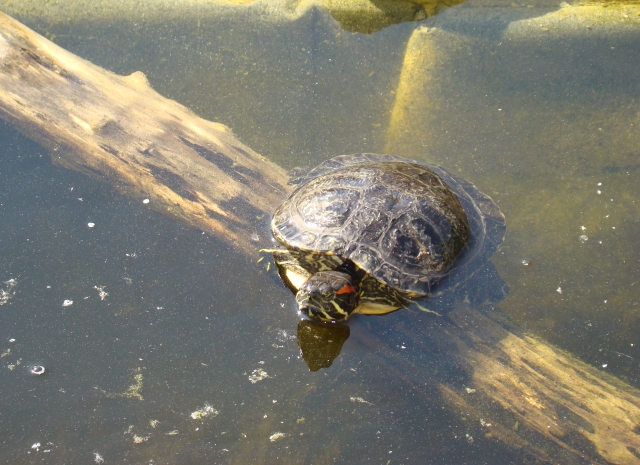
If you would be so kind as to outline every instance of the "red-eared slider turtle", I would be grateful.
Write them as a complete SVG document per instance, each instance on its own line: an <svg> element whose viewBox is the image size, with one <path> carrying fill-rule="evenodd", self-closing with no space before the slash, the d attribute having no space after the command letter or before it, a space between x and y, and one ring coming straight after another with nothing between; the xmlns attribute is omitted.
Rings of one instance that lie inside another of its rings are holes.
<svg viewBox="0 0 640 465"><path fill-rule="evenodd" d="M313 319L325 321L344 321L353 313L384 314L409 305L408 299L438 294L464 280L493 254L502 241L505 229L504 217L493 201L470 183L449 173L443 169L426 163L387 155L358 154L339 156L323 163L308 173L291 194L275 211L271 224L272 234L285 248L272 250L279 273L284 282L295 294L300 311Z"/></svg>

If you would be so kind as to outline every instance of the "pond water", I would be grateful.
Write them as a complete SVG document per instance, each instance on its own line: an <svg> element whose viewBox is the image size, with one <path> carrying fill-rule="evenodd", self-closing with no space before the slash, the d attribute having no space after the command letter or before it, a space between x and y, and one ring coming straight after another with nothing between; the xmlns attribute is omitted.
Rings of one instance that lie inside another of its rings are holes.
<svg viewBox="0 0 640 465"><path fill-rule="evenodd" d="M292 294L279 282L268 257L257 264L200 232L186 227L81 175L52 165L48 153L4 124L0 124L0 341L0 461L4 463L259 463L504 464L545 463L606 463L582 438L571 443L581 454L571 454L544 438L526 432L517 416L494 413L517 440L495 439L488 419L476 417L469 407L449 400L441 386L473 393L471 371L448 336L450 308L463 305L498 313L506 327L521 328L624 382L630 392L640 388L639 201L640 164L639 49L640 24L632 14L606 27L593 14L565 34L561 21L545 19L558 5L503 8L469 4L418 23L397 24L370 35L346 32L324 11L312 9L297 17L261 22L253 17L187 15L173 20L51 20L17 15L24 23L69 50L120 75L142 70L159 93L183 103L202 117L229 125L243 142L283 167L312 166L334 155L359 152L390 153L435 163L472 181L495 200L507 218L506 240L487 267L451 298L425 303L444 317L409 309L381 317L355 316L348 324L328 333L300 321ZM261 238L268 238L268 217L256 224ZM31 374L33 365L45 366L45 375Z"/></svg>

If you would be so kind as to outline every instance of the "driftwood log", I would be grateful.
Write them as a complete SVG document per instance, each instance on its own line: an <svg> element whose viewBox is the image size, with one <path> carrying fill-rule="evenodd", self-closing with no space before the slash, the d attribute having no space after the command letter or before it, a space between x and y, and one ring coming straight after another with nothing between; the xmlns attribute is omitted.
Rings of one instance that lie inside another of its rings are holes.
<svg viewBox="0 0 640 465"><path fill-rule="evenodd" d="M51 151L53 163L79 171L116 187L131 196L150 199L151 206L219 238L246 254L257 254L257 248L251 237L257 215L271 213L273 207L286 191L286 175L284 170L257 154L238 140L228 127L202 119L177 102L162 97L150 87L143 73L137 72L125 77L113 74L66 51L0 12L0 116L27 136Z"/></svg>
<svg viewBox="0 0 640 465"><path fill-rule="evenodd" d="M150 88L143 73L120 77L69 53L8 16L0 13L0 117L51 151L53 162L106 182L122 192L138 198L150 198L151 206L219 238L247 257L256 254L256 243L251 240L257 218L270 213L287 191L285 172L238 141L227 127L201 119L181 105L163 97ZM454 386L440 385L443 396L455 410L475 419L491 422L490 436L522 451L537 461L560 463L557 455L547 451L558 448L573 459L563 463L599 463L640 464L640 392L536 338L524 335L469 307L461 306L444 319L442 335L455 358L467 369L476 391L474 397ZM371 350L384 351L397 368L407 363L378 340ZM517 420L514 425L497 419L496 406Z"/></svg>

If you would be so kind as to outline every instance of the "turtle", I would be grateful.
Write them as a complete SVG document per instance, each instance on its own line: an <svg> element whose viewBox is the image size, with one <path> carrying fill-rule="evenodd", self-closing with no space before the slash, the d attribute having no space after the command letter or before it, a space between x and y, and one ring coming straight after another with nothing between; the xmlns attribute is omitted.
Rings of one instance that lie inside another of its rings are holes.
<svg viewBox="0 0 640 465"><path fill-rule="evenodd" d="M497 249L502 242L506 228L504 216L492 199L466 180L451 174L443 168L423 162L390 155L364 153L338 156L324 162L303 176L289 196L273 213L270 230L281 246L264 251L272 253L281 280L295 294L299 311L311 319L328 322L343 322L356 313L381 315L409 306L415 299L438 295L470 277Z"/></svg>

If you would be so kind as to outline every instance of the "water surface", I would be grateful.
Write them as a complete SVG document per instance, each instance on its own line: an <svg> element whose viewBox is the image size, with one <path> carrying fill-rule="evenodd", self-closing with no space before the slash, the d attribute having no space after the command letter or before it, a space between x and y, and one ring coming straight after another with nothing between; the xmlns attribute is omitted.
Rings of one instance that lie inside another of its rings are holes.
<svg viewBox="0 0 640 465"><path fill-rule="evenodd" d="M0 182L0 281L16 280L16 285L3 284L11 299L0 307L1 458L4 463L197 463L354 463L513 464L537 462L491 437L485 424L444 402L438 382L464 389L470 381L468 371L449 355L455 350L443 343L439 318L410 309L382 317L354 317L331 357L310 362L301 355L299 319L291 296L268 265L247 260L198 231L187 228L79 174L53 166L43 150L4 125L0 129L2 167ZM186 105L203 117L229 125L252 148L286 167L314 165L336 154L387 151L436 163L473 181L496 200L507 217L507 237L492 263L497 271L488 293L470 304L486 302L517 324L640 389L638 262L638 86L629 76L637 76L637 44L622 36L612 36L595 51L575 40L511 43L504 52L499 38L508 21L488 20L480 26L450 11L423 24L405 23L368 35L343 32L328 15L314 10L286 27L279 25L256 30L227 18L104 25L100 21L62 24L33 21L29 25L84 58L123 75L141 69L157 91ZM404 136L388 135L411 34L425 25L482 41L470 45L476 59L454 56L457 78L445 78L433 110L415 107L417 118L403 126ZM268 244L268 217L257 221L259 236ZM526 16L540 17L557 6L526 9ZM45 376L33 376L28 369L36 363L47 367Z"/></svg>

